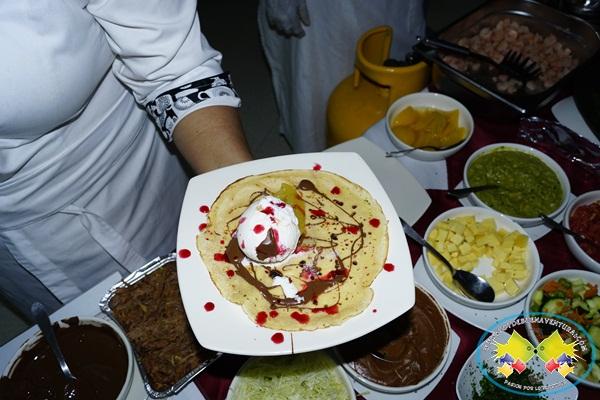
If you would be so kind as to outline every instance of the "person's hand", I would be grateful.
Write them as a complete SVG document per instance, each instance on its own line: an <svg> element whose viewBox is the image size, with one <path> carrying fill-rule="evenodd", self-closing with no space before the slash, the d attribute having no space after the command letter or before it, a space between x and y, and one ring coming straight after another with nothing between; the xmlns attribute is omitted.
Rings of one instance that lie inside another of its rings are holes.
<svg viewBox="0 0 600 400"><path fill-rule="evenodd" d="M309 26L310 22L309 15L306 3L306 0L266 0L266 13L268 22L272 29L283 35L300 37L304 36L305 32L303 26Z"/></svg>

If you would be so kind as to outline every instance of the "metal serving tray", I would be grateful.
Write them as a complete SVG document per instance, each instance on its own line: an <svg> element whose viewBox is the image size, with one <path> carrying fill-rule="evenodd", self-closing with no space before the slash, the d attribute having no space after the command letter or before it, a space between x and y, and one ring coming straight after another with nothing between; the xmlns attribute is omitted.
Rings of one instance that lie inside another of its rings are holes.
<svg viewBox="0 0 600 400"><path fill-rule="evenodd" d="M113 286L104 296L99 303L100 309L112 319L122 330L127 337L127 332L122 326L110 307L110 302L118 289L131 286L140 281L167 264L176 261L176 254L173 253L163 257L158 257L143 266L126 277L120 282ZM215 353L214 356L206 360L187 374L174 385L163 391L156 391L150 384L149 378L141 362L134 344L132 342L132 347L134 351L139 368L146 390L151 397L157 399L175 395L212 363L221 357L222 353ZM168 335L167 331L164 335Z"/></svg>
<svg viewBox="0 0 600 400"><path fill-rule="evenodd" d="M486 113L501 106L515 116L530 114L549 103L560 91L586 64L600 48L600 37L594 28L584 20L561 12L551 7L529 0L493 0L485 3L477 9L441 31L438 36L447 41L456 42L463 37L470 37L478 33L482 28L495 26L498 21L507 17L529 27L531 31L545 35L554 34L560 42L571 49L574 55L579 61L578 66L562 78L551 87L543 91L532 94L522 94L510 95L498 92L493 85L483 83L481 79L469 75L454 68L442 61L436 50L430 49L418 44L413 49L420 55L433 64L432 83L437 90L456 98L477 109L485 109Z"/></svg>

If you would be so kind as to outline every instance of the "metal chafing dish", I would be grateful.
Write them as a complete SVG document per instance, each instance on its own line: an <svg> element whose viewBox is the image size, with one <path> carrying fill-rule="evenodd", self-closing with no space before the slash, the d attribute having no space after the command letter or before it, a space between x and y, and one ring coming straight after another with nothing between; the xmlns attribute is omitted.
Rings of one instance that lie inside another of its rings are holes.
<svg viewBox="0 0 600 400"><path fill-rule="evenodd" d="M440 32L437 36L451 42L457 42L460 38L473 36L485 27L495 26L498 21L507 17L528 27L531 31L545 35L554 34L560 42L571 49L573 55L579 62L575 68L550 87L540 92L529 94L520 92L513 95L501 93L493 86L472 74L462 72L445 63L436 50L417 44L413 49L421 56L433 64L432 73L432 84L435 90L459 99L474 111L484 111L486 116L497 115L517 117L531 113L548 104L589 61L600 48L600 37L597 31L588 23L574 16L566 14L554 8L529 0L493 0L486 3Z"/></svg>
<svg viewBox="0 0 600 400"><path fill-rule="evenodd" d="M146 278L161 268L172 262L176 262L176 254L173 253L166 256L156 258L132 273L110 289L101 300L99 304L101 310L109 316L123 331L127 337L127 332L111 308L111 301L120 288L127 288L132 286ZM134 351L140 372L147 392L153 398L163 398L175 395L180 391L198 375L216 360L221 357L222 353L217 353L207 350L208 357L199 365L188 373L177 382L167 389L160 391L152 387L149 377L142 363L137 349L132 341L132 346ZM165 337L169 338L169 332L164 332Z"/></svg>

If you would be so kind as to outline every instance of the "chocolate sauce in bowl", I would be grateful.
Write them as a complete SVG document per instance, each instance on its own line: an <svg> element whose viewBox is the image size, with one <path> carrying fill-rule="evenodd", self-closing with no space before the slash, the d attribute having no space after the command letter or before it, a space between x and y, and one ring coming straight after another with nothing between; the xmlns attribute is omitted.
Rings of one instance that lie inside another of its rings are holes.
<svg viewBox="0 0 600 400"><path fill-rule="evenodd" d="M117 398L124 385L128 370L128 356L124 345L119 336L109 327L78 323L79 319L75 317L65 321L69 327L53 326L61 349L72 372L79 379L74 383L68 382L62 374L58 363L46 341L42 338L31 348L23 352L11 372L10 377L1 377L0 382L0 397L8 399L89 400L112 400Z"/></svg>
<svg viewBox="0 0 600 400"><path fill-rule="evenodd" d="M344 360L360 375L369 380L378 384L390 387L400 387L416 385L432 373L442 361L449 338L449 332L447 328L446 321L436 305L424 292L417 288L415 306L404 315L370 334L338 347L338 351Z"/></svg>

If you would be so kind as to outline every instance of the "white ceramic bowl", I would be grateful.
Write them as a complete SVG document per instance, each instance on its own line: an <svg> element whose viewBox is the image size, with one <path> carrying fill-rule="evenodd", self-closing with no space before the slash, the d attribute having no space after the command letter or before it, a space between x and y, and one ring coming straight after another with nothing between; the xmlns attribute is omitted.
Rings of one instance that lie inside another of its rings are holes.
<svg viewBox="0 0 600 400"><path fill-rule="evenodd" d="M443 94L427 92L420 92L407 95L400 98L393 102L388 109L385 118L386 130L390 139L399 150L406 150L414 148L399 139L393 132L391 128L391 122L396 115L405 108L409 106L424 108L434 108L445 111L459 109L459 126L465 127L467 132L465 138L460 144L445 150L431 151L416 149L408 153L407 156L418 160L427 161L437 161L442 160L454 154L464 147L471 138L473 134L474 126L472 115L464 105L456 100Z"/></svg>
<svg viewBox="0 0 600 400"><path fill-rule="evenodd" d="M580 246L573 236L565 233L564 236L566 242L569 249L579 262L588 269L597 273L600 273L600 263L587 254ZM577 207L600 201L600 189L582 194L569 203L565 210L563 221L564 226L570 229L570 217L572 213Z"/></svg>
<svg viewBox="0 0 600 400"><path fill-rule="evenodd" d="M134 358L131 346L128 340L122 331L112 322L103 319L92 317L79 317L79 323L83 325L106 326L112 329L122 342L127 353L127 371L124 384L116 400L123 400L127 399L133 379L134 373ZM3 376L10 376L17 365L23 351L27 351L34 347L39 340L43 340L41 331L37 331L33 336L24 343L15 354L3 372ZM59 321L59 326L66 327L67 325L61 321Z"/></svg>
<svg viewBox="0 0 600 400"><path fill-rule="evenodd" d="M485 146L477 150L468 158L463 171L463 181L466 188L471 186L467 176L467 172L472 162L477 158L482 155L500 148L507 148L514 150L521 151L536 157L545 163L550 169L554 171L561 185L563 192L563 198L561 204L552 212L547 215L553 219L560 214L568 202L569 194L571 190L569 180L563 169L551 158L545 154L531 147L514 143L498 143ZM543 222L540 217L530 218L517 217L509 215L505 215L525 228L543 224ZM472 193L468 197L475 205L491 209L487 204L480 200L476 193Z"/></svg>
<svg viewBox="0 0 600 400"><path fill-rule="evenodd" d="M597 285L600 287L600 275L590 271L570 269L571 270L563 270L551 273L540 279L528 295L525 302L524 309L524 316L529 317L531 305L535 291L549 281L554 279L565 278L571 279L575 278L579 278ZM526 328L529 339L536 346L540 343L536 336L530 323L526 322ZM600 389L600 383L596 383L582 379L581 384L598 389ZM573 374L568 374L567 377L572 380L576 380L577 376ZM600 354L596 353L596 357L600 357Z"/></svg>
<svg viewBox="0 0 600 400"><path fill-rule="evenodd" d="M243 379L239 374L246 369L251 366L251 363L254 358L250 358L244 363L232 381L229 387L226 398L225 400L237 400L235 394L237 387L243 383ZM356 400L356 397L354 389L348 376L344 371L343 367L339 365L335 367L335 371L338 375L342 381L347 391L348 396L346 400ZM247 384L256 384L255 382L251 382ZM329 357L331 357L327 353L323 353ZM311 353L304 353L301 355L309 354ZM282 356L285 357L293 357L291 356Z"/></svg>
<svg viewBox="0 0 600 400"><path fill-rule="evenodd" d="M443 318L445 323L447 333L445 346L441 361L438 365L431 373L418 383L414 385L398 387L387 386L379 384L368 379L355 371L348 363L344 363L343 367L349 375L366 387L379 392L391 394L399 394L412 392L419 389L427 384L440 374L445 365L448 361L450 352L450 335L451 329L449 320L446 312L433 297L430 293L426 291L423 287L417 284L416 288L422 291L436 306ZM427 343L423 343L424 347Z"/></svg>
<svg viewBox="0 0 600 400"><path fill-rule="evenodd" d="M444 294L454 301L470 307L481 309L499 309L513 304L525 297L533 287L542 274L542 267L537 249L533 241L529 237L528 244L528 249L526 259L526 266L529 270L529 277L523 280L517 282L522 290L514 296L509 296L506 292L496 296L494 302L482 302L465 296L454 291L445 284L437 274L429 261L427 248L423 248L424 260L427 272L432 280ZM474 216L477 221L492 217L496 222L497 228L502 228L510 232L517 231L528 236L525 230L519 225L503 215L488 208L476 207L458 207L447 211L441 214L432 221L425 234L426 241L434 228L441 222L445 220L462 216ZM472 272L480 276L491 275L492 270L491 260L480 260L479 265L474 268Z"/></svg>

